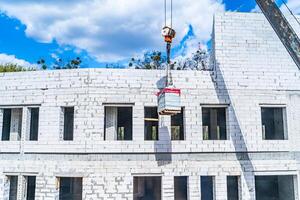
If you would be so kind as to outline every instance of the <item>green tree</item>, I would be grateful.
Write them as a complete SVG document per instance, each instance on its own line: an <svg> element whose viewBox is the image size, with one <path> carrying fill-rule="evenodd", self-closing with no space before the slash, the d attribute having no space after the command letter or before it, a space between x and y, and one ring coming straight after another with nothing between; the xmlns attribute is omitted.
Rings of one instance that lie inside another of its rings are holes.
<svg viewBox="0 0 300 200"><path fill-rule="evenodd" d="M0 73L9 72L13 72L28 71L34 71L37 69L30 67L32 68L28 68L21 66L20 66L16 64L11 63L7 63L5 64L0 64Z"/></svg>

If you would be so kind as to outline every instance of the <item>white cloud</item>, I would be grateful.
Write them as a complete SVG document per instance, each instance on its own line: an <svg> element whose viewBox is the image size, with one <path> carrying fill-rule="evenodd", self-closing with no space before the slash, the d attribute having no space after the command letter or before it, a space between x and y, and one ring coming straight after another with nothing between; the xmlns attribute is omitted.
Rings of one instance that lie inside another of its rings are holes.
<svg viewBox="0 0 300 200"><path fill-rule="evenodd" d="M298 0L288 0L287 5L292 11L294 14L300 14L300 1ZM285 6L286 5L282 5L281 8L283 11L290 14L290 13Z"/></svg>
<svg viewBox="0 0 300 200"><path fill-rule="evenodd" d="M80 0L60 1L62 0L42 1L35 0L25 1L20 1L2 0L0 6L0 10L4 11L8 16L16 18L26 25L26 35L39 41L46 42L50 42L54 39L60 44L72 45L79 49L87 50L91 55L96 57L100 61L109 61L128 57L147 49L156 49L163 50L164 46L160 31L163 25L164 15L163 0L92 0L88 1ZM199 41L206 41L210 39L212 27L213 14L216 12L221 12L225 10L221 0L179 0L174 2L174 27L177 31L177 38L175 42L182 38L185 33L184 31L189 23L193 26L196 36Z"/></svg>
<svg viewBox="0 0 300 200"><path fill-rule="evenodd" d="M35 64L32 64L22 59L17 59L15 55L9 55L2 53L0 53L0 64L10 64L8 63L16 64L23 67L28 68L36 68L39 67Z"/></svg>

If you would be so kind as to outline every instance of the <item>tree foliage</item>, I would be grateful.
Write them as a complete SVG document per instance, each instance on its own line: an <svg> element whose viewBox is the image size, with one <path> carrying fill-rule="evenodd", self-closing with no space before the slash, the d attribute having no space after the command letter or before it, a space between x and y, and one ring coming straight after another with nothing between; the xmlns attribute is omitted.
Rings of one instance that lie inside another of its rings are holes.
<svg viewBox="0 0 300 200"><path fill-rule="evenodd" d="M9 72L13 72L28 71L34 71L37 69L33 68L29 68L17 65L18 64L9 63L5 63L7 64L0 64L0 73Z"/></svg>
<svg viewBox="0 0 300 200"><path fill-rule="evenodd" d="M80 68L80 66L82 62L80 58L81 57L77 57L70 60L66 61L61 58L55 59L54 64L52 66L53 69L75 69ZM42 69L48 69L48 65L46 63L45 59L42 58L38 60L37 63L41 68Z"/></svg>

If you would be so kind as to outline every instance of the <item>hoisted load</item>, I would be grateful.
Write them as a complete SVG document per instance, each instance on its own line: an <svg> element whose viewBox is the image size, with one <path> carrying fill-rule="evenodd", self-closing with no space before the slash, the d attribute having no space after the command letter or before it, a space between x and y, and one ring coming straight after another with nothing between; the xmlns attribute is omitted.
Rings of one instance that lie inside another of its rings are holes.
<svg viewBox="0 0 300 200"><path fill-rule="evenodd" d="M158 113L161 115L173 115L181 112L181 103L180 98L181 94L181 90L177 88L173 85L172 77L170 67L171 63L170 61L171 45L173 38L175 38L176 33L174 29L172 27L172 0L171 1L171 25L170 27L166 25L166 1L168 0L165 0L165 25L163 29L162 30L162 34L166 43L167 58L166 75L166 81L165 88L164 88L157 94L158 100Z"/></svg>

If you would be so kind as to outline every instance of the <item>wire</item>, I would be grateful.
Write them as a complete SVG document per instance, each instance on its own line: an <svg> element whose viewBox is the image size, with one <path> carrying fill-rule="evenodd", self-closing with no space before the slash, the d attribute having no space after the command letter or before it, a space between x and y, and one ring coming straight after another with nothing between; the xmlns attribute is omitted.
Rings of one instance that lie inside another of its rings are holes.
<svg viewBox="0 0 300 200"><path fill-rule="evenodd" d="M164 0L164 7L165 21L165 27L167 24L167 0Z"/></svg>
<svg viewBox="0 0 300 200"><path fill-rule="evenodd" d="M285 1L281 0L281 1L285 6L294 18L300 27L300 22L299 21L292 11L288 6Z"/></svg>
<svg viewBox="0 0 300 200"><path fill-rule="evenodd" d="M173 0L171 0L171 27L172 29L173 17Z"/></svg>

